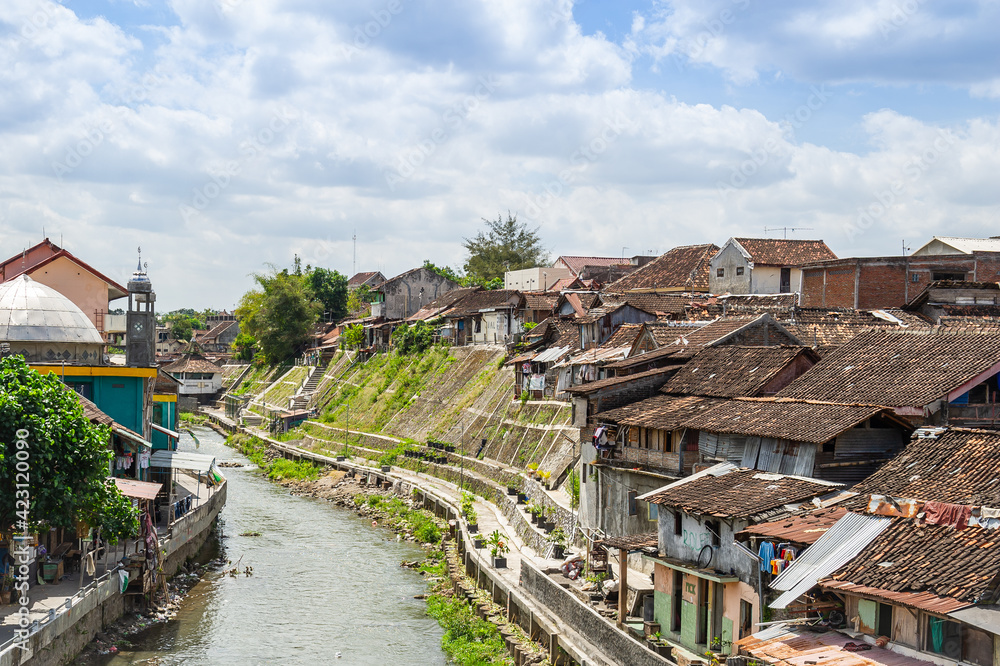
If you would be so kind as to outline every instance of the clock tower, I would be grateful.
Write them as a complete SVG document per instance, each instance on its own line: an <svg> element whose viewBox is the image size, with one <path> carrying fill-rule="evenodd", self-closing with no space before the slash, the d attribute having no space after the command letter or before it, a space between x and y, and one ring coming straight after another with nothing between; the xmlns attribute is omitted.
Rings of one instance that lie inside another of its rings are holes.
<svg viewBox="0 0 1000 666"><path fill-rule="evenodd" d="M128 298L126 343L126 365L133 367L150 367L155 366L155 293L152 289L151 283L142 264L141 256L136 270L127 284Z"/></svg>

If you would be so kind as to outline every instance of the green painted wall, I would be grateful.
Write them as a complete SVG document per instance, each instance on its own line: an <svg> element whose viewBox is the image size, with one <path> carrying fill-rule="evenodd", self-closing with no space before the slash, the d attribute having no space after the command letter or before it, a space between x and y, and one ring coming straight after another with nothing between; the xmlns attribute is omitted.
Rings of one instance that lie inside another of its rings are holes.
<svg viewBox="0 0 1000 666"><path fill-rule="evenodd" d="M671 611L672 600L670 595L654 589L654 621L660 625L662 634L670 633L671 621L672 616Z"/></svg>
<svg viewBox="0 0 1000 666"><path fill-rule="evenodd" d="M152 422L169 429L177 431L177 414L176 409L177 403L173 402L153 402L153 409ZM152 432L151 440L154 450L161 450L170 448L169 442L172 440L167 435L154 429Z"/></svg>
<svg viewBox="0 0 1000 666"><path fill-rule="evenodd" d="M696 637L698 608L693 604L686 601L682 601L681 632L681 637L680 642L686 647L693 649L696 645Z"/></svg>
<svg viewBox="0 0 1000 666"><path fill-rule="evenodd" d="M144 428L143 417L144 377L123 377L103 376L89 377L67 376L64 381L71 386L83 385L88 388L84 393L105 413L121 425L139 434L143 434Z"/></svg>

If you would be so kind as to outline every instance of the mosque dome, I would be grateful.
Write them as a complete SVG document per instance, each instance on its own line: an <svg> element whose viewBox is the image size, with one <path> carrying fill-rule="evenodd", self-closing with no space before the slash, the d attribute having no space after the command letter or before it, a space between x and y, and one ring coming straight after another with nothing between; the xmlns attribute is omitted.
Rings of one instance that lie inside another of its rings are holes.
<svg viewBox="0 0 1000 666"><path fill-rule="evenodd" d="M54 289L23 274L0 285L0 341L9 342L12 353L23 355L30 362L60 361L98 363L102 356L103 337L83 311L69 299Z"/></svg>

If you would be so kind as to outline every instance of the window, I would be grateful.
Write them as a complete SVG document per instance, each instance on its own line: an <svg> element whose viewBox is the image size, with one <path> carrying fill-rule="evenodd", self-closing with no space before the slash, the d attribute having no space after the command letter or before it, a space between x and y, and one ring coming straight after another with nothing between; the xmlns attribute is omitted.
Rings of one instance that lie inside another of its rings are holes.
<svg viewBox="0 0 1000 666"><path fill-rule="evenodd" d="M736 276L740 276L744 275L744 268L745 267L739 266L737 267L736 268Z"/></svg>
<svg viewBox="0 0 1000 666"><path fill-rule="evenodd" d="M584 463L582 465L580 482L584 484L587 482L588 472L588 464Z"/></svg>
<svg viewBox="0 0 1000 666"><path fill-rule="evenodd" d="M647 505L648 515L648 519L655 522L658 518L658 505L654 503L650 502Z"/></svg>
<svg viewBox="0 0 1000 666"><path fill-rule="evenodd" d="M920 278L919 274L915 273L911 274L911 281L915 283L919 282Z"/></svg>
<svg viewBox="0 0 1000 666"><path fill-rule="evenodd" d="M628 509L628 515L633 516L637 515L637 503L636 499L637 495L637 492L633 490L629 490L627 493Z"/></svg>
<svg viewBox="0 0 1000 666"><path fill-rule="evenodd" d="M932 271L932 281L945 280L952 280L961 281L965 280L965 272L956 272Z"/></svg>
<svg viewBox="0 0 1000 666"><path fill-rule="evenodd" d="M682 517L680 513L675 512L673 513L674 519L674 532L675 536L683 536Z"/></svg>
<svg viewBox="0 0 1000 666"><path fill-rule="evenodd" d="M716 272L718 278L723 278L725 273L725 272L724 268L718 268Z"/></svg>
<svg viewBox="0 0 1000 666"><path fill-rule="evenodd" d="M791 269L787 267L780 268L780 276L779 293L789 293L791 290Z"/></svg>
<svg viewBox="0 0 1000 666"><path fill-rule="evenodd" d="M707 529L711 535L711 545L717 547L721 546L720 525L719 521L707 521L705 524Z"/></svg>
<svg viewBox="0 0 1000 666"><path fill-rule="evenodd" d="M926 650L950 659L959 660L984 666L992 664L993 641L991 636L985 632L955 622L932 616L927 616L926 621Z"/></svg>

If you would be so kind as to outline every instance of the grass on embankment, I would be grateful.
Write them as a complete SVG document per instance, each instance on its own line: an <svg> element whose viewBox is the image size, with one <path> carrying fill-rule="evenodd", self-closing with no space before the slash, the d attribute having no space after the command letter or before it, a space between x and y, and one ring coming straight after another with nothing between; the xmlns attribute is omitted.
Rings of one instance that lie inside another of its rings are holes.
<svg viewBox="0 0 1000 666"><path fill-rule="evenodd" d="M258 466L267 477L275 481L290 480L317 480L322 473L321 468L311 463L303 461L293 461L278 457L269 460L267 454L267 444L259 438L240 433L227 437L226 444L236 449L246 456L251 462Z"/></svg>

